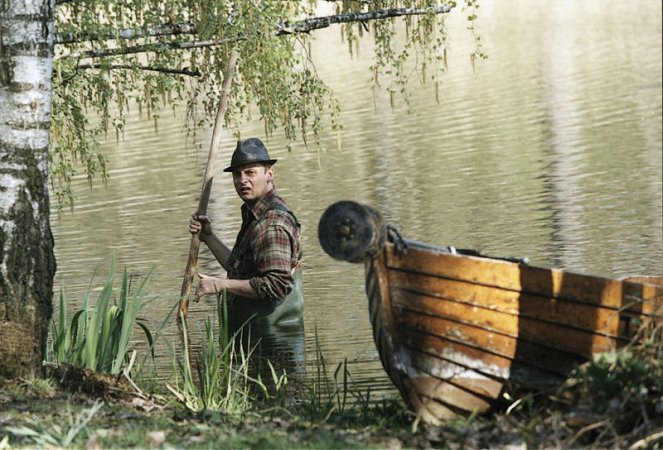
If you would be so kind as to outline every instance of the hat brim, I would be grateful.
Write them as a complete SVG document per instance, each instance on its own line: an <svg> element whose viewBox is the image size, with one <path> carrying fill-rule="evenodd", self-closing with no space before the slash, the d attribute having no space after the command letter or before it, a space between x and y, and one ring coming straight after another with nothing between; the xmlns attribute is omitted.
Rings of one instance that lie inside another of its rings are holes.
<svg viewBox="0 0 663 450"><path fill-rule="evenodd" d="M262 161L254 161L244 162L240 164L234 165L229 166L224 169L223 168L223 172L231 172L240 167L241 167L253 164L258 164L273 165L279 160L275 159L270 159L272 160Z"/></svg>

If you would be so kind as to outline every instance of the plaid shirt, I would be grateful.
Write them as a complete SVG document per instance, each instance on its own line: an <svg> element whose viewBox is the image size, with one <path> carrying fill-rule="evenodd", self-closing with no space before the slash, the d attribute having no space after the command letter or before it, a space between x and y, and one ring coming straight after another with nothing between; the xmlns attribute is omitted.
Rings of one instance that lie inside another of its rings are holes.
<svg viewBox="0 0 663 450"><path fill-rule="evenodd" d="M249 279L260 300L266 300L272 303L280 304L293 289L294 281L292 270L298 263L301 257L299 224L294 216L288 209L283 199L273 189L250 208L246 204L242 205L242 226L228 260L228 278L237 279Z"/></svg>

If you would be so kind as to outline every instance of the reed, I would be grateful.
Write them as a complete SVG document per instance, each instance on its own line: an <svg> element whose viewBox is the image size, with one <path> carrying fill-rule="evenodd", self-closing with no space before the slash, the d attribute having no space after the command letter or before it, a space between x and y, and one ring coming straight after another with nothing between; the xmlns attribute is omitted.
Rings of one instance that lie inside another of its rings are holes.
<svg viewBox="0 0 663 450"><path fill-rule="evenodd" d="M60 291L58 320L51 320L51 339L47 348L46 360L55 363L67 363L77 366L111 374L119 374L128 361L129 347L134 330L137 326L142 329L152 351L154 342L153 337L144 320L137 316L145 305L146 285L149 275L145 277L137 289L132 289L125 266L118 296L114 296L115 261L113 257L110 269L97 300L92 305L89 287L83 298L81 309L75 312L69 322L68 318L67 302L64 287Z"/></svg>
<svg viewBox="0 0 663 450"><path fill-rule="evenodd" d="M315 332L315 357L312 378L305 386L306 398L300 403L298 411L309 416L311 420L327 420L334 415L339 416L350 414L354 415L358 412L365 412L370 409L371 397L370 389L365 393L356 387L349 370L347 358L336 365L335 369L331 372L322 350L319 339L317 326Z"/></svg>
<svg viewBox="0 0 663 450"><path fill-rule="evenodd" d="M253 408L256 392L264 397L269 397L269 392L263 380L250 376L250 359L255 347L238 345L241 338L242 329L232 336L227 331L227 295L223 293L217 297L217 306L218 334L214 333L215 325L210 318L206 319L200 347L192 362L186 321L182 320L183 327L184 347L179 357L175 356L175 386L166 385L167 388L186 409L193 411L221 411L229 415L237 416ZM278 391L287 383L285 375L277 376L272 367L273 382Z"/></svg>

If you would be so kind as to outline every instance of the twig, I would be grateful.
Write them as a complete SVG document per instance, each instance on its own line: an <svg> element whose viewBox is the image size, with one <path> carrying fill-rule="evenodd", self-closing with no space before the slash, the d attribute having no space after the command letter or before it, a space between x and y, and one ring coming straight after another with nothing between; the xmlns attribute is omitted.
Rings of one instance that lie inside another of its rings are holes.
<svg viewBox="0 0 663 450"><path fill-rule="evenodd" d="M135 383L127 373L127 372L123 371L122 374L124 377L129 383L135 391L132 394L141 398L144 400L148 400L149 399L143 392Z"/></svg>
<svg viewBox="0 0 663 450"><path fill-rule="evenodd" d="M628 450L635 450L648 447L659 439L663 439L663 431L658 431L636 442L630 446Z"/></svg>
<svg viewBox="0 0 663 450"><path fill-rule="evenodd" d="M183 395L178 391L172 387L168 384L165 385L165 386L181 403L185 403L185 399Z"/></svg>
<svg viewBox="0 0 663 450"><path fill-rule="evenodd" d="M99 58L149 52L156 52L167 49L183 50L221 45L225 43L241 41L244 38L234 37L225 39L217 40L189 41L182 42L178 41L172 42L161 42L134 46L122 48L102 49L95 49L67 54L57 59L86 58Z"/></svg>
<svg viewBox="0 0 663 450"><path fill-rule="evenodd" d="M156 72L190 76L194 77L198 77L202 74L197 70L193 71L184 69L172 69L144 66L120 64L81 64L76 67L76 69L101 69L116 70L120 69L131 70L135 70L152 71Z"/></svg>
<svg viewBox="0 0 663 450"><path fill-rule="evenodd" d="M121 39L135 39L147 37L154 37L170 35L193 34L197 33L195 26L189 22L179 22L170 24L149 25L145 28L129 28L118 30L111 29L101 30L95 34L85 35L79 35L72 33L57 34L55 37L55 44L58 45L80 43L86 41L99 41Z"/></svg>
<svg viewBox="0 0 663 450"><path fill-rule="evenodd" d="M422 15L430 13L439 14L447 13L451 11L451 6L445 5L441 6L428 8L391 8L365 12L351 13L320 17L314 17L291 23L286 22L281 24L277 24L277 35L297 33L306 33L318 29L325 28L332 24L351 23L357 22L361 23L373 20L383 20L389 18L403 16Z"/></svg>
<svg viewBox="0 0 663 450"><path fill-rule="evenodd" d="M135 391L133 394L145 400L149 399L138 386L134 382L129 375L134 364L137 356L137 351L133 349L130 359L129 364L123 368L121 373L124 377L129 383Z"/></svg>
<svg viewBox="0 0 663 450"><path fill-rule="evenodd" d="M572 447L573 443L583 435L588 432L595 429L602 427L609 423L609 419L606 419L586 426L580 429L566 445L569 447Z"/></svg>
<svg viewBox="0 0 663 450"><path fill-rule="evenodd" d="M510 405L507 409L505 413L507 416L511 414L510 413L522 403L524 399L524 397L521 397Z"/></svg>
<svg viewBox="0 0 663 450"><path fill-rule="evenodd" d="M128 373L130 373L133 366L134 365L137 353L136 350L133 350L131 355L129 363L123 370L123 372Z"/></svg>

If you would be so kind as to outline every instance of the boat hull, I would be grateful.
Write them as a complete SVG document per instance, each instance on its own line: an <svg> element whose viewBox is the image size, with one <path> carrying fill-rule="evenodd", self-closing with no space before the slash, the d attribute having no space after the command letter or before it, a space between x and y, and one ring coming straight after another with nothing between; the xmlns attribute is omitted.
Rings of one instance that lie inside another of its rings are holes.
<svg viewBox="0 0 663 450"><path fill-rule="evenodd" d="M644 323L660 319L662 289L655 278L639 281L614 280L541 268L498 259L458 254L408 241L407 251L399 252L394 244L387 243L378 257L365 261L370 314L376 343L384 368L410 407L426 422L435 423L459 414L482 413L495 407L506 391L544 389L558 386L574 368L597 353L613 350L629 343Z"/></svg>
<svg viewBox="0 0 663 450"><path fill-rule="evenodd" d="M384 222L377 210L345 200L330 206L321 217L318 232L322 248L336 259L364 263L371 324L382 365L410 408L423 421L435 424L457 415L487 412L499 405L507 392L548 389L559 386L576 367L599 353L613 350L633 342L648 323L660 323L663 294L663 279L659 277L635 277L619 280L591 276L532 266L520 259L487 257L475 251L459 251L403 239L394 228Z"/></svg>

